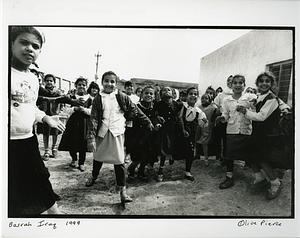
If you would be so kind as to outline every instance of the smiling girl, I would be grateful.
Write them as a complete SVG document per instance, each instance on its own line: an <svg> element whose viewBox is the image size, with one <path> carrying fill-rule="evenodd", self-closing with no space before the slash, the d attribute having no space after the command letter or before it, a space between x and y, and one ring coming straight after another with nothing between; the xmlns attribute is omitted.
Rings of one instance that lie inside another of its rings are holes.
<svg viewBox="0 0 300 238"><path fill-rule="evenodd" d="M195 105L197 101L199 95L198 88L192 87L187 89L187 102L183 102L183 106L179 114L179 128L181 129L180 134L181 134L180 139L176 147L176 158L181 159L179 158L184 158L186 163L185 164L185 178L191 181L194 181L194 178L191 172L192 163L195 158L196 133L197 127L205 127L208 125L205 113L201 109Z"/></svg>
<svg viewBox="0 0 300 238"><path fill-rule="evenodd" d="M266 195L267 199L273 199L278 196L282 188L282 183L273 169L278 167L278 161L289 160L284 154L283 145L285 144L284 137L280 134L279 127L279 121L281 112L280 107L280 101L272 91L275 84L275 78L270 72L264 72L257 77L256 84L258 88L259 94L256 105L256 111L252 111L243 107L239 110L246 115L245 117L253 121L253 141L255 150L254 151L252 160L255 177L254 185L260 186L263 185L267 188L269 185Z"/></svg>
<svg viewBox="0 0 300 238"><path fill-rule="evenodd" d="M117 76L113 71L108 71L102 75L102 82L103 90L94 98L91 113L91 124L89 124L88 137L88 148L94 151L93 158L93 163L92 176L87 180L86 185L88 187L92 186L95 182L98 176L103 163L113 164L116 176L117 185L120 189L120 193L121 203L132 202L132 198L126 194L126 171L124 159L125 159L124 144L125 122L129 120L137 119L142 125L152 131L153 127L151 122L139 108L131 101L129 97L117 89Z"/></svg>
<svg viewBox="0 0 300 238"><path fill-rule="evenodd" d="M233 95L228 97L224 100L223 107L222 116L218 117L215 121L227 122L226 133L227 147L227 151L225 159L226 169L226 177L224 181L220 183L219 188L224 189L234 186L233 172L233 168L234 160L247 160L250 152L249 149L250 138L252 130L251 120L245 117L245 115L238 111L241 106L248 108L251 106L250 101L257 97L252 94L243 94L245 86L245 77L241 75L235 75L232 80L232 85Z"/></svg>

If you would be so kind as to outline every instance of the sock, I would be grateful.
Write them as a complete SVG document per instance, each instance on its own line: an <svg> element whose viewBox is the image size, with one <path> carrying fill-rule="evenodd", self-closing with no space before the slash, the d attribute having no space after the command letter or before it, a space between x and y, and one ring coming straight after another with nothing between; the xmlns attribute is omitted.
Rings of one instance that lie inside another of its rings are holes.
<svg viewBox="0 0 300 238"><path fill-rule="evenodd" d="M231 178L233 177L233 172L226 172L226 177Z"/></svg>
<svg viewBox="0 0 300 238"><path fill-rule="evenodd" d="M185 174L186 176L191 177L192 177L192 174L191 173L186 171Z"/></svg>
<svg viewBox="0 0 300 238"><path fill-rule="evenodd" d="M254 183L257 183L262 181L266 178L265 177L261 172L256 172L254 175L255 178Z"/></svg>

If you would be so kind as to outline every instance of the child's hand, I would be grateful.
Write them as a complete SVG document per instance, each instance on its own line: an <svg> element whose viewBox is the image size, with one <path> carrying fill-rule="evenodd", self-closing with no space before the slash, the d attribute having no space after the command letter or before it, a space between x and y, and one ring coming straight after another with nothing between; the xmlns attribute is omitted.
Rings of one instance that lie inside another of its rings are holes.
<svg viewBox="0 0 300 238"><path fill-rule="evenodd" d="M216 117L215 123L216 125L220 123L225 123L226 121L224 116L220 116Z"/></svg>
<svg viewBox="0 0 300 238"><path fill-rule="evenodd" d="M96 150L96 144L95 139L88 139L87 142L87 150L90 152L95 152Z"/></svg>
<svg viewBox="0 0 300 238"><path fill-rule="evenodd" d="M164 124L165 123L165 119L162 117L159 116L157 117L160 124Z"/></svg>
<svg viewBox="0 0 300 238"><path fill-rule="evenodd" d="M80 105L78 106L83 106L85 102L86 101L82 98L79 98L75 100L76 104Z"/></svg>
<svg viewBox="0 0 300 238"><path fill-rule="evenodd" d="M183 132L184 137L187 137L185 138L189 137L189 133L185 130Z"/></svg>
<svg viewBox="0 0 300 238"><path fill-rule="evenodd" d="M285 108L281 110L281 112L280 116L286 115L286 114L290 113L290 110L287 108Z"/></svg>
<svg viewBox="0 0 300 238"><path fill-rule="evenodd" d="M245 107L241 105L238 105L236 109L236 111L240 112L241 113L246 114L246 110L247 111Z"/></svg>
<svg viewBox="0 0 300 238"><path fill-rule="evenodd" d="M151 131L155 130L154 129L154 127L152 123L148 125L148 129Z"/></svg>
<svg viewBox="0 0 300 238"><path fill-rule="evenodd" d="M55 128L61 131L62 132L64 132L65 128L65 125L59 120L59 116L57 115L53 116L49 116L47 115L43 117L42 121L47 123L50 127Z"/></svg>

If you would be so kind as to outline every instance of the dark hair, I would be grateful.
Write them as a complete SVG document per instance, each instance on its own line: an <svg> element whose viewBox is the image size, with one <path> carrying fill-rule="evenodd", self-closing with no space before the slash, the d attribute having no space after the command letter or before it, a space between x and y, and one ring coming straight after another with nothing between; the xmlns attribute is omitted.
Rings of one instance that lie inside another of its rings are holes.
<svg viewBox="0 0 300 238"><path fill-rule="evenodd" d="M87 81L88 81L86 78L80 77L78 78L77 79L74 84L75 84L75 88L76 86L79 82L85 82L87 85Z"/></svg>
<svg viewBox="0 0 300 238"><path fill-rule="evenodd" d="M116 78L116 83L118 80L118 76L112 71L108 71L106 72L102 75L101 82L102 83L104 79L105 76L110 75L114 75Z"/></svg>
<svg viewBox="0 0 300 238"><path fill-rule="evenodd" d="M154 90L155 93L155 88L151 85L146 85L142 90L142 95L146 89L150 89Z"/></svg>
<svg viewBox="0 0 300 238"><path fill-rule="evenodd" d="M219 91L219 92L223 92L223 91L222 87L218 87L216 90L216 92Z"/></svg>
<svg viewBox="0 0 300 238"><path fill-rule="evenodd" d="M139 87L136 88L135 92L136 94L138 90L141 89L142 89L143 92L143 88L139 86Z"/></svg>
<svg viewBox="0 0 300 238"><path fill-rule="evenodd" d="M94 88L98 90L99 92L100 90L100 89L97 83L93 81L92 81L89 86L87 90L87 93L90 94L92 89Z"/></svg>
<svg viewBox="0 0 300 238"><path fill-rule="evenodd" d="M274 77L273 73L267 71L265 72L264 72L258 75L257 79L256 80L255 84L258 85L258 83L261 79L264 75L265 76L268 77L271 81L271 85L274 86L275 84L275 75Z"/></svg>
<svg viewBox="0 0 300 238"><path fill-rule="evenodd" d="M195 87L191 87L187 89L186 94L188 95L190 91L195 90L198 92L198 96L199 94L199 92L197 88Z"/></svg>
<svg viewBox="0 0 300 238"><path fill-rule="evenodd" d="M240 78L241 78L245 86L245 77L243 75L237 74L233 76L232 81L232 83L235 79Z"/></svg>
<svg viewBox="0 0 300 238"><path fill-rule="evenodd" d="M56 83L56 77L52 74L47 74L44 76L44 80L45 82L46 78L51 77L53 78L54 83Z"/></svg>
<svg viewBox="0 0 300 238"><path fill-rule="evenodd" d="M182 96L186 96L187 94L187 90L183 90L181 91L180 91L179 95Z"/></svg>
<svg viewBox="0 0 300 238"><path fill-rule="evenodd" d="M44 37L41 32L40 32L35 28L31 26L12 26L10 29L10 37L11 43L13 43L19 35L23 34L24 33L29 33L35 35L38 39L40 43L41 48L42 46L45 41Z"/></svg>
<svg viewBox="0 0 300 238"><path fill-rule="evenodd" d="M206 94L208 90L212 91L213 93L213 98L217 97L216 96L216 92L214 88L211 87L213 86L209 86L206 90L205 92Z"/></svg>
<svg viewBox="0 0 300 238"><path fill-rule="evenodd" d="M126 81L124 85L125 89L127 87L133 86L133 83L130 81Z"/></svg>

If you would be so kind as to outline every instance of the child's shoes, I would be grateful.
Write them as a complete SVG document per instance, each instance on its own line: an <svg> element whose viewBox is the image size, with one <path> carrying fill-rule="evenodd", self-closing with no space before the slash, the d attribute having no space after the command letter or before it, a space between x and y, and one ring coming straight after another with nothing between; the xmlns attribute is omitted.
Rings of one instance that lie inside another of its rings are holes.
<svg viewBox="0 0 300 238"><path fill-rule="evenodd" d="M71 160L73 161L70 163L70 167L76 168L76 161Z"/></svg>
<svg viewBox="0 0 300 238"><path fill-rule="evenodd" d="M234 186L234 179L226 176L226 179L222 182L220 183L219 188L220 189L226 189L231 187Z"/></svg>
<svg viewBox="0 0 300 238"><path fill-rule="evenodd" d="M89 177L91 178L88 178L85 184L86 187L91 187L93 184L94 186L94 184L96 180L94 177Z"/></svg>
<svg viewBox="0 0 300 238"><path fill-rule="evenodd" d="M43 160L46 161L48 161L50 157L50 155L49 150L46 150L43 156Z"/></svg>

